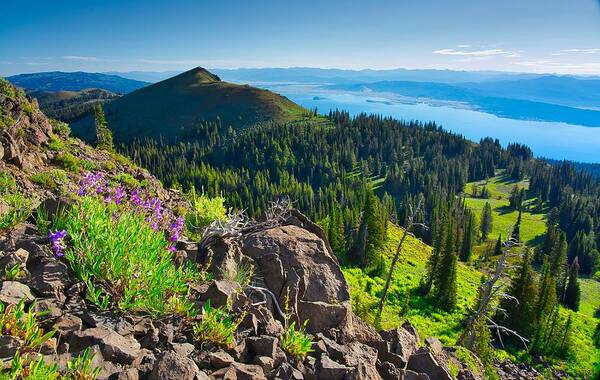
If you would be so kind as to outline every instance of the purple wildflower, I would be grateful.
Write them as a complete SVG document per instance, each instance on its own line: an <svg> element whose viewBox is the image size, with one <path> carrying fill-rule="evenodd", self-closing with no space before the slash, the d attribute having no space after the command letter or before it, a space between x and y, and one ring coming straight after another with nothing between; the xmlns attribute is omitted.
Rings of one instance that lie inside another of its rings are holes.
<svg viewBox="0 0 600 380"><path fill-rule="evenodd" d="M64 239L67 235L67 230L58 230L54 232L49 231L49 236L51 243L52 249L54 253L58 258L64 256Z"/></svg>

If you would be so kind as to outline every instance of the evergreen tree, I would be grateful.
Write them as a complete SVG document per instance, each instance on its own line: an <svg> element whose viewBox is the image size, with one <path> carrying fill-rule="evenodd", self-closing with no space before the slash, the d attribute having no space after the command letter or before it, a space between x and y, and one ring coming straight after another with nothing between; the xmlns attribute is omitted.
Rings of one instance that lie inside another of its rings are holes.
<svg viewBox="0 0 600 380"><path fill-rule="evenodd" d="M473 241L472 241L474 226L474 222L472 214L469 213L468 220L464 229L463 233L463 237L461 246L460 261L467 262L471 259Z"/></svg>
<svg viewBox="0 0 600 380"><path fill-rule="evenodd" d="M511 282L507 294L515 298L513 299L509 298L503 299L500 306L505 312L504 319L506 326L518 332L521 336L528 337L533 333L536 319L537 295L537 287L534 272L530 262L530 253L527 249L515 277Z"/></svg>
<svg viewBox="0 0 600 380"><path fill-rule="evenodd" d="M113 140L112 133L107 126L105 117L104 112L100 103L94 104L94 116L95 122L96 138L97 148L102 150L111 151L113 150Z"/></svg>
<svg viewBox="0 0 600 380"><path fill-rule="evenodd" d="M491 205L487 201L482 212L480 224L480 228L482 240L487 240L488 234L492 231L493 227L493 218Z"/></svg>
<svg viewBox="0 0 600 380"><path fill-rule="evenodd" d="M327 229L327 234L331 247L334 252L338 257L342 257L345 252L345 245L344 228L342 212L337 204L332 209L330 213L328 218Z"/></svg>
<svg viewBox="0 0 600 380"><path fill-rule="evenodd" d="M435 288L435 297L438 305L445 310L450 311L456 306L457 298L457 257L455 251L455 232L453 220L450 216L446 225L444 247L437 268L436 278L434 282Z"/></svg>
<svg viewBox="0 0 600 380"><path fill-rule="evenodd" d="M421 287L423 294L429 294L436 279L444 240L444 231L443 226L438 225L442 223L438 220L439 221L434 222L435 230L435 235L433 239L433 246L432 253L429 257L427 263L427 271L425 276L422 280Z"/></svg>
<svg viewBox="0 0 600 380"><path fill-rule="evenodd" d="M512 239L517 240L515 241L520 241L520 230L521 220L522 214L520 208L519 211L517 221L513 227L513 230L511 235Z"/></svg>
<svg viewBox="0 0 600 380"><path fill-rule="evenodd" d="M580 299L580 287L578 281L578 275L579 269L578 258L576 257L571 266L569 272L569 278L567 286L565 292L563 304L567 307L574 311L578 311L579 307Z"/></svg>
<svg viewBox="0 0 600 380"><path fill-rule="evenodd" d="M503 248L501 233L498 237L498 238L494 247L494 251L492 255L497 256L502 254L502 246Z"/></svg>
<svg viewBox="0 0 600 380"><path fill-rule="evenodd" d="M487 325L485 316L482 315L474 322L472 330L472 338L466 348L475 353L483 365L486 379L495 379L499 377L494 367L494 363L495 353L492 344L491 333L489 328Z"/></svg>

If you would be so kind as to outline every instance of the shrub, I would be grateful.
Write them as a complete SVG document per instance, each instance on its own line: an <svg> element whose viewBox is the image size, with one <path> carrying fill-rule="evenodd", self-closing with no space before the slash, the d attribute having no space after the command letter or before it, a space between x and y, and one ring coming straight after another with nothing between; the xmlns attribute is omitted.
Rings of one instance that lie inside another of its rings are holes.
<svg viewBox="0 0 600 380"><path fill-rule="evenodd" d="M232 347L234 344L234 334L238 326L241 322L243 318L240 318L236 320L227 312L222 308L212 308L209 299L203 306L201 321L194 325L193 330L195 338L203 342L210 342L217 345L227 347Z"/></svg>
<svg viewBox="0 0 600 380"><path fill-rule="evenodd" d="M237 263L231 268L226 268L221 271L222 277L227 280L237 283L243 288L250 284L250 282L254 273L254 269L252 265L248 263Z"/></svg>
<svg viewBox="0 0 600 380"><path fill-rule="evenodd" d="M52 226L59 231L53 234L53 246L56 254L61 254L60 248L64 247L64 255L79 279L88 285L88 299L102 307L117 306L120 310L143 311L153 315L162 315L175 311L175 306L189 301L185 299L188 289L188 282L200 279L198 271L190 265L177 268L172 261L171 246L158 226L148 222L148 216L140 210L133 209L130 204L123 200L126 195L123 190L113 189L102 198L98 196L84 195L80 203L58 215ZM61 243L64 235L56 235L59 232L67 233L68 244Z"/></svg>
<svg viewBox="0 0 600 380"><path fill-rule="evenodd" d="M30 216L31 212L32 201L17 193L18 194L12 194L6 195L0 198L0 201L8 205L10 211L0 214L0 231L8 230L25 220Z"/></svg>
<svg viewBox="0 0 600 380"><path fill-rule="evenodd" d="M93 360L95 355L90 353L89 348L86 348L81 355L67 363L66 379L81 380L92 380L96 379L99 374L101 369L98 367L93 367Z"/></svg>
<svg viewBox="0 0 600 380"><path fill-rule="evenodd" d="M32 380L95 380L99 374L101 369L98 367L92 367L92 363L94 355L90 354L90 351L87 347L79 356L67 363L66 370L61 374L56 363L46 363L43 357L40 357L36 360L32 360L29 355L21 355L18 351L14 356L10 364L10 369L3 371L0 370L0 379L13 380L13 379Z"/></svg>
<svg viewBox="0 0 600 380"><path fill-rule="evenodd" d="M82 171L82 161L68 152L64 152L55 159L71 172L78 173Z"/></svg>
<svg viewBox="0 0 600 380"><path fill-rule="evenodd" d="M5 267L4 270L3 279L9 281L13 281L17 279L21 278L25 276L25 273L21 268L19 264L15 264L15 265L9 268L10 267Z"/></svg>
<svg viewBox="0 0 600 380"><path fill-rule="evenodd" d="M43 187L50 190L56 190L60 185L65 183L68 179L67 174L63 170L59 169L54 169L52 170L38 173L33 175L31 179L34 183L38 184Z"/></svg>
<svg viewBox="0 0 600 380"><path fill-rule="evenodd" d="M204 194L197 194L195 188L192 188L188 195L188 198L191 204L191 210L186 215L186 227L193 233L199 233L205 227L216 220L223 220L226 218L227 210L224 205L225 199L222 197L211 198Z"/></svg>
<svg viewBox="0 0 600 380"><path fill-rule="evenodd" d="M37 318L41 313L34 312L32 306L25 312L25 300L21 300L17 305L12 305L4 306L0 301L0 331L5 335L9 335L20 338L24 342L21 350L29 351L33 351L37 349L46 341L54 335L54 330L46 333L42 330L38 323Z"/></svg>
<svg viewBox="0 0 600 380"><path fill-rule="evenodd" d="M12 192L16 189L16 183L14 179L10 173L4 171L0 171L0 195Z"/></svg>
<svg viewBox="0 0 600 380"><path fill-rule="evenodd" d="M57 135L66 138L70 135L71 131L71 130L68 124L54 119L50 119L50 123L52 126L53 132Z"/></svg>
<svg viewBox="0 0 600 380"><path fill-rule="evenodd" d="M280 341L282 349L293 357L300 360L304 359L308 353L312 352L312 342L309 335L305 334L305 328L308 321L305 321L299 329L296 329L296 323L292 322L284 331L283 335L280 337Z"/></svg>

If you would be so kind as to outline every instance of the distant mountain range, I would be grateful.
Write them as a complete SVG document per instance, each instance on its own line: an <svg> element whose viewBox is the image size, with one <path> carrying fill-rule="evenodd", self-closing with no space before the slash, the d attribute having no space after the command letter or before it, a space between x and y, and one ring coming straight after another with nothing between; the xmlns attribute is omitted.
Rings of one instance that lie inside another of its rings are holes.
<svg viewBox="0 0 600 380"><path fill-rule="evenodd" d="M120 97L118 94L102 89L84 89L80 91L32 91L28 92L28 96L37 99L40 108L47 116L64 122L71 123L76 121L87 115L92 109L95 104L100 103L102 104Z"/></svg>
<svg viewBox="0 0 600 380"><path fill-rule="evenodd" d="M125 94L149 85L151 83L121 77L116 75L111 75L99 73L75 72L59 72L57 71L15 75L5 78L10 82L29 91L78 91L90 88L100 88L115 93Z"/></svg>
<svg viewBox="0 0 600 380"><path fill-rule="evenodd" d="M218 121L222 127L242 128L266 121L283 122L304 118L308 112L288 99L273 92L245 85L240 85L221 81L219 77L201 68L195 68L171 78L140 89L108 103L104 106L107 121L117 141L123 142L145 137L162 138L166 140L176 140L180 137L192 133L195 126L202 122L211 122ZM89 116L71 125L75 134L88 140L94 137L93 117Z"/></svg>

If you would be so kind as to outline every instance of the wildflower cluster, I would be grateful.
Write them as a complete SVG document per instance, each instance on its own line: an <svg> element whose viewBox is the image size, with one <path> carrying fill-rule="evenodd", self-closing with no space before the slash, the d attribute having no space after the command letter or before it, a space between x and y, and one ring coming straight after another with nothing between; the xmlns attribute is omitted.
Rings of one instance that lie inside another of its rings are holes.
<svg viewBox="0 0 600 380"><path fill-rule="evenodd" d="M155 232L162 230L166 231L169 237L168 239L169 243L168 250L175 251L175 244L181 236L184 226L184 220L180 217L172 221L171 213L167 212L158 198L151 195L148 191L138 188L128 188L120 184L115 186L111 185L107 178L100 172L86 172L82 177L79 184L79 189L78 193L80 196L93 195L101 196L106 203L113 203L117 205L122 205L136 211L141 212L146 216L146 221ZM114 218L118 219L118 214L114 214Z"/></svg>
<svg viewBox="0 0 600 380"><path fill-rule="evenodd" d="M49 231L48 236L51 242L52 249L54 253L58 258L64 256L64 250L65 248L64 243L64 239L67 235L67 230L56 230L55 232Z"/></svg>

